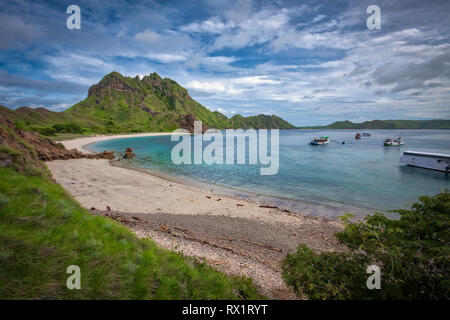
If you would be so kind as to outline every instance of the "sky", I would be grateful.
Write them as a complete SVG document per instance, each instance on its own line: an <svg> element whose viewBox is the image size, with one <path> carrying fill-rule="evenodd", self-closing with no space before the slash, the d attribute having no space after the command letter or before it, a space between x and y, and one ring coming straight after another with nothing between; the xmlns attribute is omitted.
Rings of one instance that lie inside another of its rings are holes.
<svg viewBox="0 0 450 320"><path fill-rule="evenodd" d="M335 121L348 120L356 122L378 119L450 119L450 1L397 0L269 1L244 0L164 1L94 1L37 1L11 0L0 5L0 104L14 109L21 106L40 107L61 111L86 98L89 87L101 80L103 76L113 71L129 76L143 76L154 72L174 80L187 89L193 98L212 110L216 110L230 117L234 115L277 114L297 126L328 124ZM66 8L73 3L81 8L81 30L68 30ZM378 5L381 12L381 29L369 29L365 22L371 14L366 11L370 5Z"/></svg>

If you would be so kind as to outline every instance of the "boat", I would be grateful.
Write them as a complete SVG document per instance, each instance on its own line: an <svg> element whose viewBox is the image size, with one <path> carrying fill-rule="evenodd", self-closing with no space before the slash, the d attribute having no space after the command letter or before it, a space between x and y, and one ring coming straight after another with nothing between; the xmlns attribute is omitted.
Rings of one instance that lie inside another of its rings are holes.
<svg viewBox="0 0 450 320"><path fill-rule="evenodd" d="M372 135L369 133L364 132L363 131L362 136L366 137L370 137Z"/></svg>
<svg viewBox="0 0 450 320"><path fill-rule="evenodd" d="M442 154L422 152L412 151L404 151L402 156L400 158L400 162L411 166L441 171L446 172L450 172L450 154Z"/></svg>
<svg viewBox="0 0 450 320"><path fill-rule="evenodd" d="M355 136L355 138L356 140L361 139L361 134L359 133L358 132Z"/></svg>
<svg viewBox="0 0 450 320"><path fill-rule="evenodd" d="M308 144L313 145L325 145L329 143L329 137L327 136L323 136L319 138L315 138Z"/></svg>
<svg viewBox="0 0 450 320"><path fill-rule="evenodd" d="M397 137L399 138L387 138L384 142L384 146L399 146L404 145L404 140L403 142L402 137Z"/></svg>

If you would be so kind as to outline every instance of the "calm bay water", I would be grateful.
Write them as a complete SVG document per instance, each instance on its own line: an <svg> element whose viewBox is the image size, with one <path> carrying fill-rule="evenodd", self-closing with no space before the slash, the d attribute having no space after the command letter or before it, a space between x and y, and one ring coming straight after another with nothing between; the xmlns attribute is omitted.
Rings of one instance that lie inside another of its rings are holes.
<svg viewBox="0 0 450 320"><path fill-rule="evenodd" d="M278 174L271 176L260 176L260 165L205 165L174 165L170 158L172 147L178 142L171 142L170 136L127 138L99 142L88 146L92 151L114 150L121 153L128 147L132 147L137 155L133 160L121 160L121 164L180 178L207 188L244 197L278 205L282 208L300 210L309 214L333 218L349 211L359 217L371 212L403 208L416 201L419 195L433 195L445 188L450 189L450 176L446 173L406 166L398 162L403 151L410 150L450 154L450 130L370 130L371 137L364 137L359 141L354 140L355 130L281 130L280 135L280 168ZM406 144L401 147L385 147L381 145L385 138L402 136ZM311 146L307 144L311 139L323 135L328 135L332 141L326 146Z"/></svg>

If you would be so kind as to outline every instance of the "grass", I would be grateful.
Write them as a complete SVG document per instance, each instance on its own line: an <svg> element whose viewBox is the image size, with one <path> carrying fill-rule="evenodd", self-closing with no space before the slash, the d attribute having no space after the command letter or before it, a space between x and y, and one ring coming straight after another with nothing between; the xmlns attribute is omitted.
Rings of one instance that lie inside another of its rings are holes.
<svg viewBox="0 0 450 320"><path fill-rule="evenodd" d="M179 254L159 248L154 242L144 239L139 239L125 227L107 218L92 215L84 209L57 184L44 176L31 176L19 173L9 168L0 168L0 299L256 299L262 298L249 278L229 277L205 265L201 264ZM78 265L81 270L81 290L68 290L65 282L69 276L66 271L69 265Z"/></svg>

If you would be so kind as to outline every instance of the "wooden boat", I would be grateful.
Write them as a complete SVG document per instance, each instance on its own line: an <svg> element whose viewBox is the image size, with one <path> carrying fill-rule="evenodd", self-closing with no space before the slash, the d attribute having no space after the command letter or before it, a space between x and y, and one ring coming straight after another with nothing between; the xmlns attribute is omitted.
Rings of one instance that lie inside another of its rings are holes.
<svg viewBox="0 0 450 320"><path fill-rule="evenodd" d="M403 142L402 137L397 137L399 138L387 138L384 142L384 146L399 146L404 145L404 140Z"/></svg>
<svg viewBox="0 0 450 320"><path fill-rule="evenodd" d="M323 136L319 138L315 138L308 144L313 145L325 145L329 143L329 137L327 136Z"/></svg>

